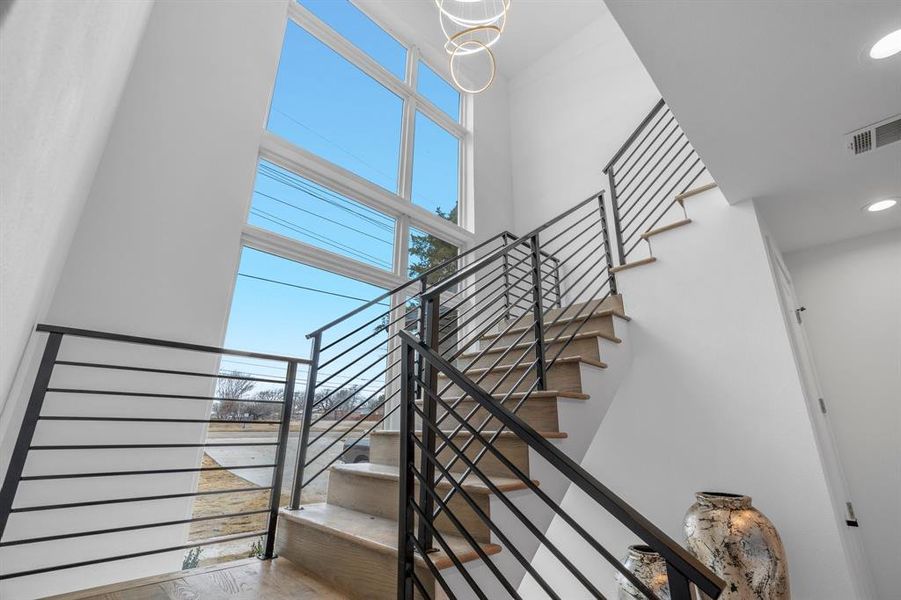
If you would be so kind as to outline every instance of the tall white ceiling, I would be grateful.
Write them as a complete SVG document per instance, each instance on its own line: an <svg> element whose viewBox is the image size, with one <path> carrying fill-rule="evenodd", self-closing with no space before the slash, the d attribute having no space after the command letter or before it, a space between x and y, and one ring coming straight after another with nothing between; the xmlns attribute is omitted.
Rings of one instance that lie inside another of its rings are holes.
<svg viewBox="0 0 901 600"><path fill-rule="evenodd" d="M510 80L545 54L608 12L602 0L511 0L508 22L502 37L497 44L495 53L497 57L499 71Z"/></svg>
<svg viewBox="0 0 901 600"><path fill-rule="evenodd" d="M755 199L783 250L790 251L901 226L901 206L877 215L860 210L865 203L888 196L901 196L901 142L855 158L844 149L844 134L901 112L901 55L878 62L867 57L868 48L883 35L901 27L901 2L895 0L768 1L764 0L606 0L612 12L704 160L731 201Z"/></svg>
<svg viewBox="0 0 901 600"><path fill-rule="evenodd" d="M607 9L601 0L511 0L507 24L500 41L493 47L497 60L498 72L510 80L547 52L606 13ZM434 39L437 46L443 44L444 38L438 22L438 9L435 0L354 0L360 5L387 12L411 26L426 39Z"/></svg>

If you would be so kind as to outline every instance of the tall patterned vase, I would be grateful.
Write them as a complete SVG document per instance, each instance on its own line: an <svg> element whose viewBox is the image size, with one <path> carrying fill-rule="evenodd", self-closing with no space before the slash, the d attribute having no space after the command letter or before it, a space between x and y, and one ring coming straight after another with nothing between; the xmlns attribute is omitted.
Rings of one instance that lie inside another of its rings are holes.
<svg viewBox="0 0 901 600"><path fill-rule="evenodd" d="M699 492L696 496L696 502L687 512L684 522L684 529L689 550L703 563L727 583L720 600L788 600L790 596L788 571L785 552L779 535L773 524L759 511L752 506L751 497L727 493Z"/></svg>
<svg viewBox="0 0 901 600"><path fill-rule="evenodd" d="M661 600L670 600L670 595L665 560L648 546L642 545L629 546L629 551L623 563L627 570L635 575L637 579L643 583ZM639 591L622 573L617 573L616 578L619 589L618 594L618 600L645 600L646 596Z"/></svg>

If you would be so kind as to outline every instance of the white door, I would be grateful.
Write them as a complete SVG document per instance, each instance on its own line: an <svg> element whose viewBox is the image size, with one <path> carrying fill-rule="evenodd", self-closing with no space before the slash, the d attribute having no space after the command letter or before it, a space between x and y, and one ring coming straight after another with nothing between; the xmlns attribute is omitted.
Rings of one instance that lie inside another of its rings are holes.
<svg viewBox="0 0 901 600"><path fill-rule="evenodd" d="M798 303L790 273L768 235L766 241L767 250L773 269L782 308L814 431L819 452L845 552L860 599L876 598L857 528L859 525L853 511L853 504L841 464L828 408L828 400L823 398L812 353L803 324L805 308Z"/></svg>

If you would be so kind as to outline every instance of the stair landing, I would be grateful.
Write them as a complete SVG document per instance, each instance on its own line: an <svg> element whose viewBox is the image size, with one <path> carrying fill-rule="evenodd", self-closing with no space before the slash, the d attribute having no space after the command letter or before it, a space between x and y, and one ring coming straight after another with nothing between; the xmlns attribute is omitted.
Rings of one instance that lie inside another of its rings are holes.
<svg viewBox="0 0 901 600"><path fill-rule="evenodd" d="M268 561L252 558L243 560L118 583L50 597L46 600L169 600L176 600L192 598L216 598L235 597L244 600L347 600L347 597L324 584L286 559L276 559Z"/></svg>

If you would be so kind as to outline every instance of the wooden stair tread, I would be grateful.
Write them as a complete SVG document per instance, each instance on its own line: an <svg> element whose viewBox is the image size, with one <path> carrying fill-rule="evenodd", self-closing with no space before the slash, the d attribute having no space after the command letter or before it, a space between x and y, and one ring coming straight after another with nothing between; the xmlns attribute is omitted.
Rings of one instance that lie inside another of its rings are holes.
<svg viewBox="0 0 901 600"><path fill-rule="evenodd" d="M553 323L549 322L545 323L545 327L561 325L577 320L597 318L608 316L613 316L628 321L632 319L620 311L609 309L602 309L594 311L589 315L571 316L565 316ZM528 323L511 328L509 331L502 332L490 332L483 335L481 339L492 339L501 335L507 335L520 333L533 328L533 322L529 321ZM554 319L549 320L554 322Z"/></svg>
<svg viewBox="0 0 901 600"><path fill-rule="evenodd" d="M399 470L397 466L373 463L358 463L354 464L336 464L331 469L364 477L397 481L399 477ZM508 477L488 476L492 484L503 492L527 489L527 485L518 479ZM469 475L462 482L462 487L469 493L488 495L492 492L482 479L475 475ZM442 479L437 488L444 491L452 488L450 483Z"/></svg>
<svg viewBox="0 0 901 600"><path fill-rule="evenodd" d="M688 198L718 187L718 183L712 182L687 191L680 194L675 197L676 201L681 203Z"/></svg>
<svg viewBox="0 0 901 600"><path fill-rule="evenodd" d="M692 223L691 219L687 218L654 229L648 230L640 236L642 239L646 240L654 236Z"/></svg>
<svg viewBox="0 0 901 600"><path fill-rule="evenodd" d="M554 363L554 365L574 363L583 363L600 368L607 368L607 364L602 361L576 355L578 356L562 357L558 358ZM499 372L507 370L514 365L508 364L504 364L493 367L480 367L467 369L464 373L469 377L477 376L489 371L494 371ZM514 370L520 370L534 367L531 363L524 363L515 366ZM446 378L443 374L439 373L439 377Z"/></svg>
<svg viewBox="0 0 901 600"><path fill-rule="evenodd" d="M396 520L384 518L326 503L304 504L300 510L281 509L280 514L281 518L290 520L302 525L315 528L327 533L364 546L376 551L397 556L398 524ZM479 559L478 553L461 537L448 534L441 534L459 560L463 563ZM437 568L444 569L453 566L453 562L444 551L440 550L429 555ZM480 545L484 553L489 556L499 553L501 549L500 545L484 543ZM414 559L421 564L425 564L422 558L417 555Z"/></svg>
<svg viewBox="0 0 901 600"><path fill-rule="evenodd" d="M631 262L615 267L611 271L612 273L616 273L637 267L653 263L657 261L657 257L649 257Z"/></svg>
<svg viewBox="0 0 901 600"><path fill-rule="evenodd" d="M546 344L558 344L568 340L572 337L573 341L595 337L602 338L615 343L621 343L622 339L614 335L610 335L602 331L594 330L595 331L579 332L573 338L572 333L566 333L560 336L560 340L555 340L555 336L545 335ZM509 346L499 345L484 351L485 354L502 353L511 347ZM459 358L471 358L480 354L483 350L473 350L462 354ZM533 341L523 341L513 346L514 350L527 347L534 343Z"/></svg>
<svg viewBox="0 0 901 600"><path fill-rule="evenodd" d="M564 439L568 438L568 433L564 432L548 431L539 431L537 433L546 439ZM375 430L370 433L370 436L396 436L400 434L399 430ZM504 430L500 432L500 437L509 438L519 438L514 432ZM472 433L464 429L457 433L454 437L471 437ZM491 437L497 430L483 430L480 435L486 438ZM446 434L451 431L442 429ZM454 424L449 425L455 428ZM440 439L437 441L440 443Z"/></svg>

